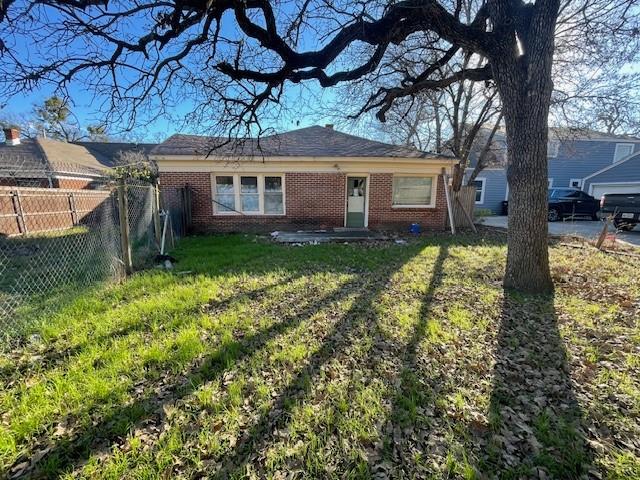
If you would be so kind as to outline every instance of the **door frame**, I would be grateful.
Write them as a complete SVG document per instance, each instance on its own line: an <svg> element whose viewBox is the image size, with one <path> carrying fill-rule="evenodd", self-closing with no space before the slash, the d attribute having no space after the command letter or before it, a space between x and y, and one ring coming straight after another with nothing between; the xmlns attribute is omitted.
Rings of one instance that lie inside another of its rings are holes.
<svg viewBox="0 0 640 480"><path fill-rule="evenodd" d="M349 178L366 178L365 189L365 200L364 223L364 228L368 228L369 200L370 179L370 175L365 173L361 174L352 173L345 175L344 194L344 217L343 226L347 228L348 200L348 188Z"/></svg>

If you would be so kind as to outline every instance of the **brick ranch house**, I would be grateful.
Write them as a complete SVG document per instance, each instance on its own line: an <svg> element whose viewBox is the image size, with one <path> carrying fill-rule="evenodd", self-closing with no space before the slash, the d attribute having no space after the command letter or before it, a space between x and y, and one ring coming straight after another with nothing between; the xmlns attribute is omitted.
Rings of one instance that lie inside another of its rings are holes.
<svg viewBox="0 0 640 480"><path fill-rule="evenodd" d="M222 146L219 138L177 134L150 150L150 159L158 164L161 186L172 188L188 185L192 188L192 219L196 231L266 231L279 229L332 228L341 227L406 230L411 223L418 222L426 230L442 230L446 228L447 212L443 172L450 174L457 160L451 157L427 153L411 148L391 145L346 134L329 127L313 126L254 140L247 139Z"/></svg>

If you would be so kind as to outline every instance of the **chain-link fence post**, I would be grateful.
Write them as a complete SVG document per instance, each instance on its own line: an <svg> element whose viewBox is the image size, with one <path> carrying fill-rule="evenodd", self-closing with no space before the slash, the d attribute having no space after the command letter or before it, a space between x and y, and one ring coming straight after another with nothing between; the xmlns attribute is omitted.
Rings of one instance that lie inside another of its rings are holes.
<svg viewBox="0 0 640 480"><path fill-rule="evenodd" d="M129 229L128 206L126 179L122 178L118 180L117 196L118 194L118 203L121 245L122 247L122 258L125 268L126 274L130 274L133 268L132 261L131 247Z"/></svg>

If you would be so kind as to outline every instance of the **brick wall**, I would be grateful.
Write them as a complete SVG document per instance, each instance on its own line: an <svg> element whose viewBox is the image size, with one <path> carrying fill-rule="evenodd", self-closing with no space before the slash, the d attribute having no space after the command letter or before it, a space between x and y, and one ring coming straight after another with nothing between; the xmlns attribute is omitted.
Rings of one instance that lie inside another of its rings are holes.
<svg viewBox="0 0 640 480"><path fill-rule="evenodd" d="M45 178L41 179L33 178L20 178L4 177L0 177L0 186L11 186L26 185L34 187L45 188L50 188L49 180Z"/></svg>
<svg viewBox="0 0 640 480"><path fill-rule="evenodd" d="M369 228L383 230L392 229L406 230L411 223L419 223L426 230L442 230L446 229L447 210L443 176L437 176L436 203L435 208L402 208L392 207L393 174L370 174L369 191Z"/></svg>
<svg viewBox="0 0 640 480"><path fill-rule="evenodd" d="M104 179L93 180L91 179L71 178L61 177L51 179L51 184L48 178L20 178L0 177L0 186L17 186L37 188L49 188L74 189L93 189L104 184Z"/></svg>
<svg viewBox="0 0 640 480"><path fill-rule="evenodd" d="M90 189L95 188L94 181L90 179L67 178L63 177L59 177L54 180L54 187L64 189ZM101 185L105 184L103 180L100 184Z"/></svg>
<svg viewBox="0 0 640 480"><path fill-rule="evenodd" d="M211 182L211 175L205 172L189 173L161 173L160 180L161 187L175 188L189 184L192 189L192 212L193 226L196 231L232 232L237 231L267 231L281 229L306 229L340 227L344 226L346 183L346 175L342 173L285 173L285 186L286 216L238 215L216 215L213 210ZM370 178L369 193L369 226L374 229L407 229L411 222L420 222L425 229L443 230L446 226L446 203L441 177L438 180L436 208L430 209L400 209L392 208L392 174L372 174Z"/></svg>
<svg viewBox="0 0 640 480"><path fill-rule="evenodd" d="M96 221L94 217L99 216L103 208L111 208L111 192L95 190L67 190L44 188L22 188L17 189L0 186L0 235L32 234L66 229Z"/></svg>

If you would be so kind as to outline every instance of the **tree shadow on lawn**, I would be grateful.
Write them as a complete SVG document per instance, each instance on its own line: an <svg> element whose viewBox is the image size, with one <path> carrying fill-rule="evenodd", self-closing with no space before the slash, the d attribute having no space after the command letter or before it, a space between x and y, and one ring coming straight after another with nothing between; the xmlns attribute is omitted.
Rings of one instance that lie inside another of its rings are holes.
<svg viewBox="0 0 640 480"><path fill-rule="evenodd" d="M158 389L145 392L130 403L105 412L94 424L79 425L70 434L40 446L47 447L36 456L41 457L22 474L44 477L56 476L77 466L90 456L93 450L99 449L103 451L130 431L133 425L162 418L162 404L173 402L195 391L202 383L221 377L228 368L263 348L270 340L286 333L328 306L354 293L354 287L361 292L352 308L329 334L325 343L312 357L308 367L304 368L277 399L276 405L291 405L305 396L311 380L336 351L345 347L345 340L350 331L370 320L374 321L371 310L373 303L391 275L426 245L422 244L418 246L395 249L396 262L390 262L391 255L383 255L381 261L374 268L350 285L341 285L339 289L302 305L294 312L283 315L279 322L253 334L245 335L222 344L214 353L201 361L192 372L172 380L173 385L159 396ZM285 420L283 416L273 422L271 416L267 414L241 440L226 465L233 468L247 464L246 449L267 442L266 434L272 424L274 428ZM477 239L457 239L460 245L473 245ZM336 273L345 272L339 265L325 269ZM15 465L25 460L23 456ZM349 267L348 272L354 273Z"/></svg>
<svg viewBox="0 0 640 480"><path fill-rule="evenodd" d="M521 295L505 291L498 335L489 412L489 430L485 432L471 432L482 452L477 468L483 475L505 478L580 478L588 475L592 460L592 453L586 441L582 423L583 415L573 390L566 350L558 329L558 320L555 312L553 295L541 296Z"/></svg>
<svg viewBox="0 0 640 480"><path fill-rule="evenodd" d="M404 443L412 443L410 438L404 438L403 429L410 426L413 434L420 436L428 433L424 431L413 431L421 430L419 410L425 408L433 408L435 401L434 395L440 390L441 378L434 377L420 378L417 372L421 371L418 357L420 343L426 338L432 310L435 292L442 283L444 263L449 255L449 245L440 246L421 304L417 322L414 328L401 360L400 379L400 384L395 393L392 409L389 419L390 424L387 428L387 434L382 443L383 452L379 452L385 461L381 462L375 461L371 462L370 468L375 475L379 469L381 475L390 475L388 460L392 461L393 469L407 467L407 471L402 474L409 475L416 470L412 465L416 459L404 457Z"/></svg>
<svg viewBox="0 0 640 480"><path fill-rule="evenodd" d="M62 365L72 357L79 354L89 347L100 345L106 351L114 341L135 333L145 331L150 328L150 323L143 318L139 318L137 321L122 325L116 328L92 337L86 341L67 348L57 349L53 346L43 352L37 351L38 359L7 366L0 368L0 380L6 385L13 381L20 381L18 377L28 371L33 372L35 368L40 372L50 370ZM288 276L276 282L250 290L243 290L218 300L209 300L204 311L201 304L197 304L191 309L180 311L180 320L171 322L170 328L174 329L185 323L190 314L207 313L213 314L225 312L233 303L243 300L259 301L272 290L295 281L298 277Z"/></svg>
<svg viewBox="0 0 640 480"><path fill-rule="evenodd" d="M301 307L294 312L282 315L278 322L258 332L225 342L211 355L203 359L198 367L168 387L167 391L158 394L158 389L152 389L146 394L125 405L120 406L109 412L96 424L80 426L72 435L58 439L46 448L46 453L23 474L44 478L59 475L79 464L90 456L93 450L99 448L103 450L113 442L127 434L131 429L132 425L155 418L159 423L162 418L162 406L167 403L172 403L190 394L205 382L220 378L224 372L242 360L249 357L265 347L270 340L286 333L328 306L350 295L354 288L364 289L363 281L356 281L345 284L327 294L314 298L308 303L292 301L292 304ZM23 458L13 464L19 464ZM282 307L290 308L290 304Z"/></svg>
<svg viewBox="0 0 640 480"><path fill-rule="evenodd" d="M375 303L383 290L388 284L393 274L414 256L406 256L387 265L380 271L374 273L369 280L361 287L350 308L342 314L324 338L322 344L305 362L305 366L301 369L278 395L269 409L249 428L239 438L233 451L224 458L222 468L215 474L215 478L228 478L243 474L254 459L254 454L263 450L274 438L274 432L284 429L291 421L293 409L308 397L314 384L327 364L350 346L353 341L352 334L357 336L359 328L370 328L376 325Z"/></svg>

